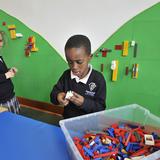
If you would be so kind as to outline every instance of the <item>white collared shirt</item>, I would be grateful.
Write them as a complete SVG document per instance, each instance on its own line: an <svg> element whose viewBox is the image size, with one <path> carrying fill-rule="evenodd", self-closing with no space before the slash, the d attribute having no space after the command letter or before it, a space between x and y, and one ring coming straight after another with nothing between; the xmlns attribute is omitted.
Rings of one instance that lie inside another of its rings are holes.
<svg viewBox="0 0 160 160"><path fill-rule="evenodd" d="M75 79L77 83L81 82L85 84L86 84L92 71L92 66L93 65L89 64L89 72L88 73L84 78L80 79L78 76L74 75L72 71L71 72L71 79Z"/></svg>

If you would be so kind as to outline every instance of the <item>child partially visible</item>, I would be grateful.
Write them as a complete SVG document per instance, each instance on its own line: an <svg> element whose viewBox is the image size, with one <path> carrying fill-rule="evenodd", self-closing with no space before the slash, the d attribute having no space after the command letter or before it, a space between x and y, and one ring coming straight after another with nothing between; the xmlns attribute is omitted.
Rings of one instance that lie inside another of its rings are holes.
<svg viewBox="0 0 160 160"><path fill-rule="evenodd" d="M5 34L4 32L0 30L0 106L2 106L8 109L8 111L18 114L20 110L20 106L18 101L15 95L14 88L14 86L11 80L11 78L15 77L15 76L17 72L17 68L13 67L9 69L7 67L2 56L2 47L4 47L5 43Z"/></svg>

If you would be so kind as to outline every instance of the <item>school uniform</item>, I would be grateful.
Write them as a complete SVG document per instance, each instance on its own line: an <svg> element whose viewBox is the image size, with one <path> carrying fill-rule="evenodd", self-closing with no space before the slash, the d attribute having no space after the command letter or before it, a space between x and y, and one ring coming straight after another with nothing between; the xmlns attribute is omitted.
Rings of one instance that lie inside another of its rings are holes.
<svg viewBox="0 0 160 160"><path fill-rule="evenodd" d="M66 106L64 108L64 112L63 114L64 118L69 118L86 114L104 110L106 106L105 102L106 96L106 83L104 78L102 74L99 72L91 68L93 67L90 64L90 70L89 72L84 78L80 79L77 76L73 75L72 71L69 69L64 72L57 83L53 88L52 93L51 91L50 98L52 103L58 105L57 97L58 93L62 92L73 91L79 94L84 97L84 102L82 106L77 106L71 102Z"/></svg>
<svg viewBox="0 0 160 160"><path fill-rule="evenodd" d="M19 103L16 98L15 96L14 87L12 82L10 78L8 79L7 80L5 74L8 70L8 69L1 55L0 57L0 106L6 107L8 110L14 113L19 113L20 107Z"/></svg>

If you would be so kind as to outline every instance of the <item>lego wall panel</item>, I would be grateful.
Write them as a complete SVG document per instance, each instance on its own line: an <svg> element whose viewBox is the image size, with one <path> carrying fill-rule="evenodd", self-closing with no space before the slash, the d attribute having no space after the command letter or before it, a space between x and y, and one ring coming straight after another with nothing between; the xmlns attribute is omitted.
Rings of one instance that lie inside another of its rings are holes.
<svg viewBox="0 0 160 160"><path fill-rule="evenodd" d="M104 67L103 72L107 82L107 104L108 108L112 108L132 103L137 103L144 106L156 115L160 116L160 103L159 99L160 91L159 84L160 80L160 76L159 71L160 65L159 61L160 61L160 44L160 18L159 14L160 10L160 3L157 4L146 10L140 14L136 16L125 24L99 47L95 53L93 58L92 63L100 72L102 63ZM119 60L118 69L118 73L116 82L111 80L112 75L111 64L113 60ZM129 41L129 45L127 47L127 55L123 57L123 45L125 41ZM103 57L100 51L105 48L112 50L112 52L108 53L106 57Z"/></svg>

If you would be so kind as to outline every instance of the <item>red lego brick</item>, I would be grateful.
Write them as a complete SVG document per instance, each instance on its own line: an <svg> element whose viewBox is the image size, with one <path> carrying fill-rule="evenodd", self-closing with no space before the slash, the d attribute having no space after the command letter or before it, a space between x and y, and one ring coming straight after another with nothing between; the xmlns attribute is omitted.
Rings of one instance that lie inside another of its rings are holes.
<svg viewBox="0 0 160 160"><path fill-rule="evenodd" d="M115 45L115 50L123 50L123 45Z"/></svg>

